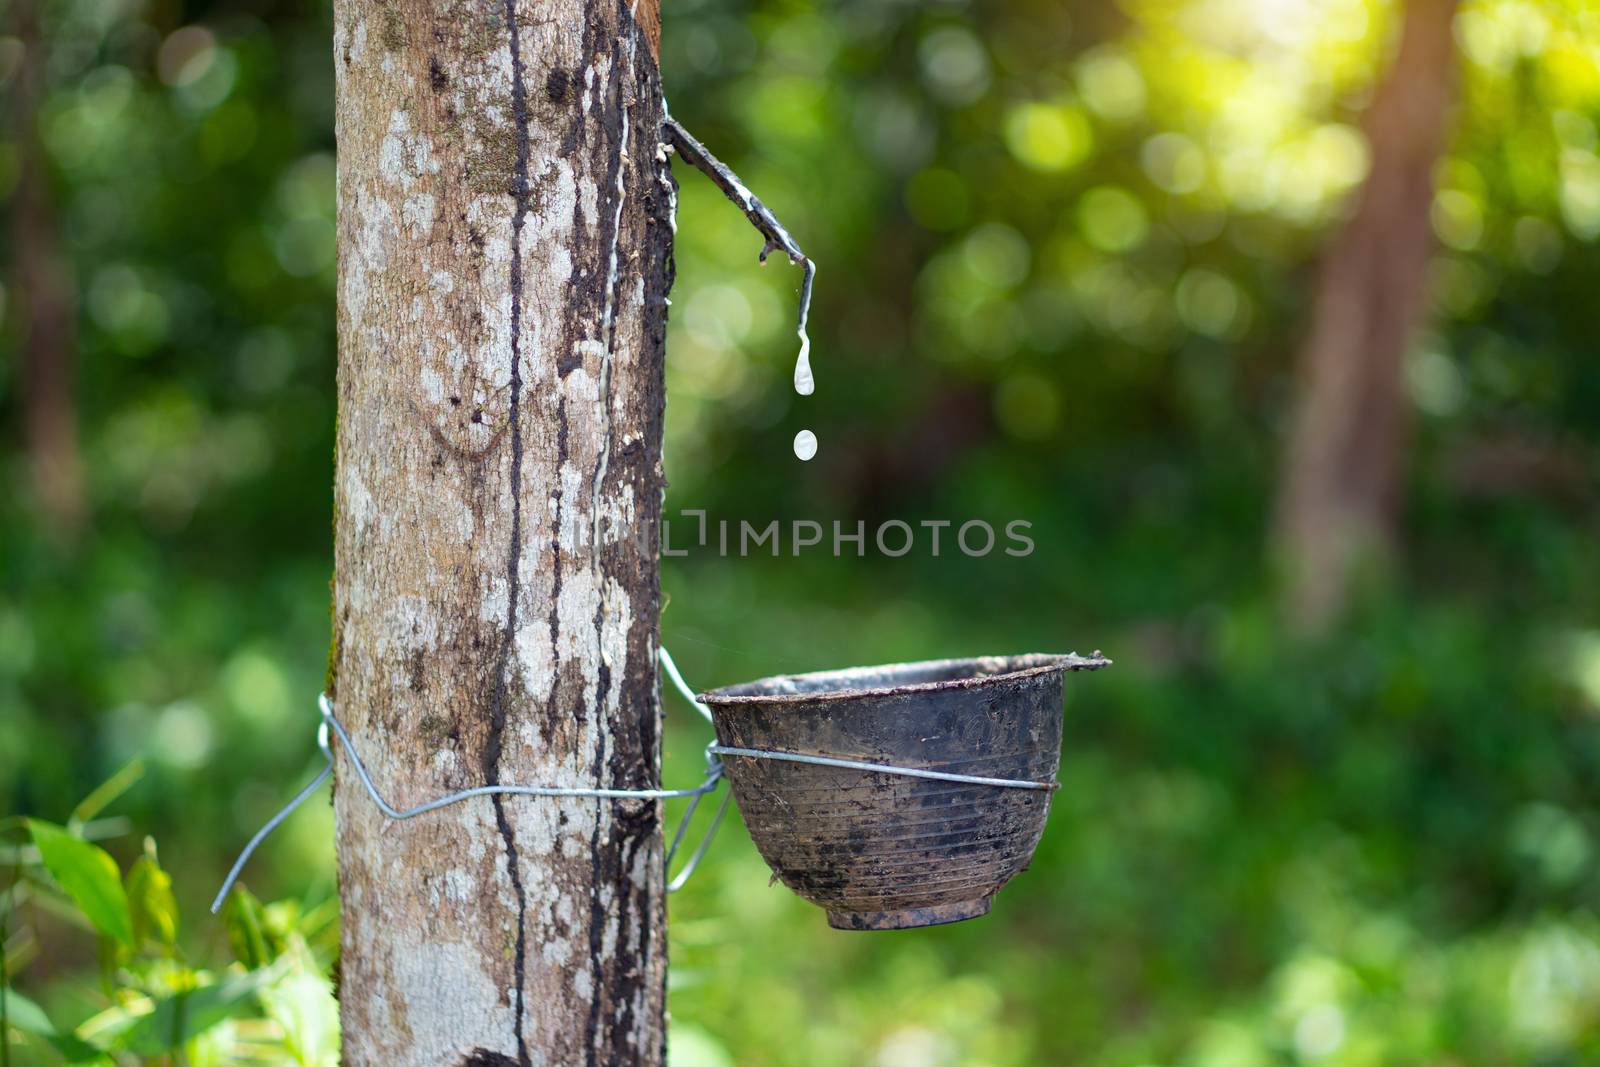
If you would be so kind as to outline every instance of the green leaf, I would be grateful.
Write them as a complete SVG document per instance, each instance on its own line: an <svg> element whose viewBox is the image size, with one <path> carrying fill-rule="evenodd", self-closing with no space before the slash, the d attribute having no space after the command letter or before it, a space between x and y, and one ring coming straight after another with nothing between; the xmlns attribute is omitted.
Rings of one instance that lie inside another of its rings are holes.
<svg viewBox="0 0 1600 1067"><path fill-rule="evenodd" d="M237 960L248 969L253 970L266 966L273 958L263 928L260 902L242 886L236 885L224 904L223 917L231 947Z"/></svg>
<svg viewBox="0 0 1600 1067"><path fill-rule="evenodd" d="M262 986L279 976L273 969L231 975L216 983L166 997L156 1002L155 1008L113 1039L117 1049L144 1057L160 1056L182 1046L200 1034L223 1021L246 1014L254 1006L254 995Z"/></svg>
<svg viewBox="0 0 1600 1067"><path fill-rule="evenodd" d="M151 856L147 855L137 860L130 868L125 881L125 889L131 913L132 933L135 945L142 945L150 938L170 948L176 944L179 915L170 877Z"/></svg>
<svg viewBox="0 0 1600 1067"><path fill-rule="evenodd" d="M109 1064L114 1062L105 1051L71 1034L59 1034L47 1039L68 1064L97 1063Z"/></svg>
<svg viewBox="0 0 1600 1067"><path fill-rule="evenodd" d="M0 996L4 997L6 1022L11 1026L24 1032L43 1037L54 1036L57 1032L44 1011L36 1003L8 987L0 990Z"/></svg>
<svg viewBox="0 0 1600 1067"><path fill-rule="evenodd" d="M108 995L114 992L118 985L118 969L133 952L128 946L107 934L101 933L98 938L98 971L102 990Z"/></svg>
<svg viewBox="0 0 1600 1067"><path fill-rule="evenodd" d="M338 1064L340 1044L339 1011L329 981L319 974L299 970L260 990L260 999L267 1015L282 1027L285 1050L293 1062L311 1067L334 1067Z"/></svg>
<svg viewBox="0 0 1600 1067"><path fill-rule="evenodd" d="M30 819L27 825L44 864L59 885L98 930L124 945L133 947L132 923L128 902L115 861L103 850L70 834L64 829L51 823Z"/></svg>
<svg viewBox="0 0 1600 1067"><path fill-rule="evenodd" d="M5 1017L8 1025L18 1030L44 1039L69 1063L81 1063L104 1059L103 1051L72 1034L58 1031L43 1010L36 1003L10 988L4 988L0 993L5 999ZM5 1035L0 1033L0 1040L5 1040Z"/></svg>
<svg viewBox="0 0 1600 1067"><path fill-rule="evenodd" d="M141 779L144 773L143 759L135 758L95 789L75 808L70 817L70 823L81 824L91 820Z"/></svg>
<svg viewBox="0 0 1600 1067"><path fill-rule="evenodd" d="M89 1042L68 1033L59 1033L54 1038L45 1038L68 1064L110 1064L115 1065L115 1061L103 1049L95 1048Z"/></svg>

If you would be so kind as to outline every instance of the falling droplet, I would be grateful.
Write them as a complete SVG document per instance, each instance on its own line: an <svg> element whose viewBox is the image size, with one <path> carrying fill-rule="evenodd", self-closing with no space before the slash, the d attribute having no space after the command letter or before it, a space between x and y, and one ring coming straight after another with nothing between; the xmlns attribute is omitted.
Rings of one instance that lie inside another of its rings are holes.
<svg viewBox="0 0 1600 1067"><path fill-rule="evenodd" d="M794 440L793 446L795 455L802 461L809 461L815 456L818 448L818 442L816 436L810 429L799 431Z"/></svg>
<svg viewBox="0 0 1600 1067"><path fill-rule="evenodd" d="M794 386L797 393L803 396L808 396L814 393L814 378L809 359L810 341L802 326L799 335L802 343L798 355L794 373Z"/></svg>

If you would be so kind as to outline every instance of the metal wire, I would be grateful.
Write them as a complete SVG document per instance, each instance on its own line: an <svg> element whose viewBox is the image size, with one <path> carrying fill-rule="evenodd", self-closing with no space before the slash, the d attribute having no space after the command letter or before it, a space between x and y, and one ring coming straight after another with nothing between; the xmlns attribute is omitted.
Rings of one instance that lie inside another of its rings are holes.
<svg viewBox="0 0 1600 1067"><path fill-rule="evenodd" d="M809 754L724 746L713 744L706 750L713 755L769 759L918 778L994 787L1049 791L1058 788L1058 783L1016 779L997 778L883 764Z"/></svg>
<svg viewBox="0 0 1600 1067"><path fill-rule="evenodd" d="M408 819L482 795L511 795L546 797L651 800L686 798L692 799L664 859L669 868L700 798L716 788L724 773L721 763L708 754L706 775L700 785L690 789L645 788L641 789L505 785L480 786L457 791L407 809L397 809L381 795L348 734L334 713L333 704L325 693L318 696L321 720L316 741L327 762L314 778L250 839L230 870L212 904L211 911L217 914L248 860L264 839L310 796L332 774L335 758L329 735L330 729L338 735L342 748L363 787L385 816L398 820ZM714 817L706 835L678 876L668 885L669 892L678 890L703 858L726 809L726 798ZM695 698L664 649L660 652L669 677L682 695L709 719L709 710Z"/></svg>
<svg viewBox="0 0 1600 1067"><path fill-rule="evenodd" d="M398 820L408 819L477 797L492 795L640 800L690 799L666 853L663 864L669 870L702 797L716 789L726 773L719 756L777 760L891 775L994 787L1049 791L1057 788L1057 783L988 777L854 760L814 754L725 746L712 742L706 746L706 774L700 785L687 789L489 785L460 790L410 808L396 809L378 790L326 694L318 695L321 718L316 741L327 762L311 781L250 839L227 875L210 909L217 913L244 866L261 842L321 785L333 771L335 757L330 740L330 730L338 735L342 749L368 795L387 817ZM667 883L668 893L681 889L705 855L726 813L731 792L723 797L703 837L681 871ZM710 722L712 713L687 684L664 647L659 649L659 662L679 694Z"/></svg>

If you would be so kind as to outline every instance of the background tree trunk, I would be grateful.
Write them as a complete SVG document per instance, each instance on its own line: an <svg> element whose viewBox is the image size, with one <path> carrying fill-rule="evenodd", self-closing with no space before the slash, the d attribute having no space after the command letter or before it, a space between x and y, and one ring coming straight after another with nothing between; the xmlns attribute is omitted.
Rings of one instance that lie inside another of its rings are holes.
<svg viewBox="0 0 1600 1067"><path fill-rule="evenodd" d="M76 535L85 516L74 387L76 293L71 267L61 247L49 166L38 128L38 111L45 98L45 45L38 0L13 0L12 23L23 48L11 102L19 169L11 219L13 277L23 322L19 346L30 478L41 515L58 535Z"/></svg>
<svg viewBox="0 0 1600 1067"><path fill-rule="evenodd" d="M1301 358L1302 385L1279 493L1275 532L1285 573L1285 612L1301 632L1321 631L1342 612L1353 576L1364 558L1382 557L1390 548L1411 410L1404 390L1404 363L1408 347L1426 309L1426 273L1431 251L1432 170L1446 142L1454 73L1452 22L1457 0L1408 0L1398 53L1368 112L1365 124L1372 166L1355 213L1325 258L1316 293L1312 324Z"/></svg>
<svg viewBox="0 0 1600 1067"><path fill-rule="evenodd" d="M339 292L336 590L331 680L337 711L383 792L399 806L483 783L642 787L658 783L660 714L656 678L665 298L670 281L669 171L657 145L662 111L652 0L336 0ZM386 821L341 763L335 801L343 920L339 990L347 1064L659 1064L663 1057L665 947L659 804L499 797L467 802L405 822Z"/></svg>

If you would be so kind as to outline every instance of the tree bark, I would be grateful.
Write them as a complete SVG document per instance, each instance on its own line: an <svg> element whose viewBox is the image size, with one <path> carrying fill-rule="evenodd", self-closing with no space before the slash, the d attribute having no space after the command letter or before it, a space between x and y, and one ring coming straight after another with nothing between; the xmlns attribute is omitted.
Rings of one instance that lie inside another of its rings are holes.
<svg viewBox="0 0 1600 1067"><path fill-rule="evenodd" d="M85 516L74 388L76 290L70 265L61 246L48 162L38 128L38 112L45 95L45 44L37 0L14 0L13 21L22 49L12 103L19 168L11 232L14 283L23 321L20 348L27 448L31 482L40 513L57 534L69 538L79 532Z"/></svg>
<svg viewBox="0 0 1600 1067"><path fill-rule="evenodd" d="M336 568L330 683L337 713L387 799L404 807L462 788L493 783L640 788L658 784L660 711L656 675L665 309L671 269L671 176L657 142L664 111L655 50L655 0L334 0L338 155L339 329ZM657 802L481 797L406 821L386 820L341 761L335 800L343 922L339 988L346 1064L661 1064L664 1054L665 902Z"/></svg>
<svg viewBox="0 0 1600 1067"><path fill-rule="evenodd" d="M1445 144L1454 77L1452 22L1457 0L1408 0L1398 53L1365 118L1372 165L1355 213L1325 258L1316 291L1312 325L1302 353L1300 395L1280 485L1276 525L1277 548L1285 568L1284 611L1300 632L1321 632L1342 613L1353 578L1364 559L1382 558L1391 549L1398 490L1411 419L1403 378L1406 351L1426 311L1426 273L1431 251L1432 170Z"/></svg>

